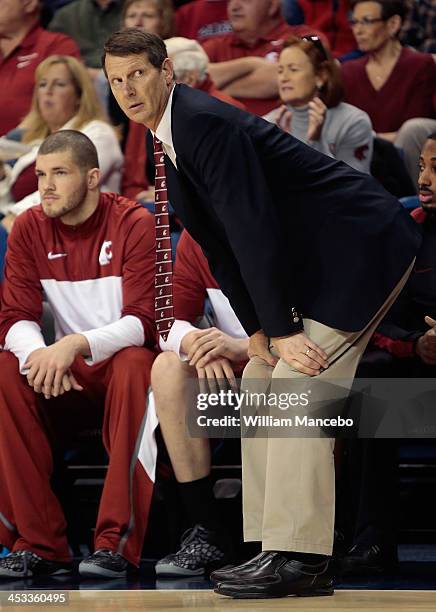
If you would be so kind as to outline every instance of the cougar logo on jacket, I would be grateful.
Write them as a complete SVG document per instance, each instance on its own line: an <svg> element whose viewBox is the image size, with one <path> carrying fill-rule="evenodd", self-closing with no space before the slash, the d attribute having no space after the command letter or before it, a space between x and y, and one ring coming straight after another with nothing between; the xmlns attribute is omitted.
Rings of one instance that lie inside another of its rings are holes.
<svg viewBox="0 0 436 612"><path fill-rule="evenodd" d="M104 241L101 248L99 256L99 262L101 266L106 265L108 265L113 256L111 248L112 244L112 241Z"/></svg>

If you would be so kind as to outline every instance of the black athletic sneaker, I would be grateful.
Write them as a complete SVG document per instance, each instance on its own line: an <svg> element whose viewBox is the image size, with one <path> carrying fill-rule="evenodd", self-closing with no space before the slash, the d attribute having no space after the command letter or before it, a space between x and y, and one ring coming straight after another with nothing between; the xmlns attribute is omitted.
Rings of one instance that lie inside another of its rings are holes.
<svg viewBox="0 0 436 612"><path fill-rule="evenodd" d="M124 577L126 576L129 563L121 554L107 549L99 549L82 561L79 565L79 572L82 577L86 577L117 578Z"/></svg>
<svg viewBox="0 0 436 612"><path fill-rule="evenodd" d="M384 547L377 545L373 545L357 544L352 547L343 558L339 567L342 575L371 575L395 572L398 568L398 560L396 547Z"/></svg>
<svg viewBox="0 0 436 612"><path fill-rule="evenodd" d="M65 574L70 572L72 568L71 563L58 562L45 559L30 551L24 550L20 550L11 553L0 559L0 578L19 578L35 576L53 576Z"/></svg>
<svg viewBox="0 0 436 612"><path fill-rule="evenodd" d="M199 525L196 525L192 528L187 530L182 537L180 550L158 561L155 567L156 574L159 576L199 576L204 574L208 571L224 564L229 555L217 545L217 538L215 533Z"/></svg>

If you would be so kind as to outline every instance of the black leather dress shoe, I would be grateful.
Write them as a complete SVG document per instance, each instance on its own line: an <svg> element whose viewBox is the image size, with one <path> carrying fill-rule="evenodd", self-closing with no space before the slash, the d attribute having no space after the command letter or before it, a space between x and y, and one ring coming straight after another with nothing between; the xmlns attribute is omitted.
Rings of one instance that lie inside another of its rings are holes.
<svg viewBox="0 0 436 612"><path fill-rule="evenodd" d="M389 547L389 549L376 545L367 545L359 544L353 546L343 558L340 563L340 571L341 575L359 574L360 575L389 573L393 572L397 569L398 561L396 550Z"/></svg>
<svg viewBox="0 0 436 612"><path fill-rule="evenodd" d="M301 561L288 559L279 552L264 552L241 566L232 569L218 571L222 575L225 571L227 575L224 581L218 583L215 589L216 593L236 598L271 598L284 597L289 595L302 596L317 596L334 595L332 576L328 570L329 560L315 565L302 563ZM214 572L215 577L218 572Z"/></svg>
<svg viewBox="0 0 436 612"><path fill-rule="evenodd" d="M226 582L245 578L244 577L247 570L249 573L253 568L253 564L259 559L266 555L266 552L260 552L257 556L238 565L227 565L221 568L214 571L210 574L210 580L215 584L222 582Z"/></svg>

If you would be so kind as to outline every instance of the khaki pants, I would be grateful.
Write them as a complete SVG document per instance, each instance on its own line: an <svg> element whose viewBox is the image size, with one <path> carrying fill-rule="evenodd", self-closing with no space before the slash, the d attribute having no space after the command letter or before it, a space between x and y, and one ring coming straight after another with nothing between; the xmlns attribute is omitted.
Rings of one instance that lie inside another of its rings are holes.
<svg viewBox="0 0 436 612"><path fill-rule="evenodd" d="M262 541L262 550L279 550L331 555L333 546L335 493L334 463L333 454L335 440L328 438L293 438L256 437L242 439L243 511L245 541ZM360 359L372 334L402 289L413 267L413 262L404 276L376 315L364 329L358 332L343 332L309 319L304 320L305 333L328 354L329 367L315 378L329 380L334 379L349 380L351 384ZM310 380L308 376L293 369L281 359L274 368L255 356L246 366L243 376L243 385L246 389L255 390L250 385L251 379L256 392L268 392L283 387L285 378L289 390L289 379ZM343 396L348 395L348 389L343 389Z"/></svg>

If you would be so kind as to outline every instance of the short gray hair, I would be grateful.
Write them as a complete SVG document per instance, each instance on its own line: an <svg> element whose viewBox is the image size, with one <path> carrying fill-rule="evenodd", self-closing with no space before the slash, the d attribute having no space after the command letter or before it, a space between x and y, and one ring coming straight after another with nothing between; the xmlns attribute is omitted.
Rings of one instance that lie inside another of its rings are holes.
<svg viewBox="0 0 436 612"><path fill-rule="evenodd" d="M165 40L168 56L172 61L176 79L181 79L187 71L196 70L199 72L199 80L202 81L205 77L208 69L209 59L202 46L195 40L188 39L183 37L174 37Z"/></svg>

